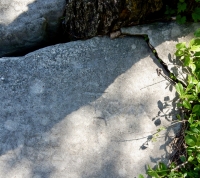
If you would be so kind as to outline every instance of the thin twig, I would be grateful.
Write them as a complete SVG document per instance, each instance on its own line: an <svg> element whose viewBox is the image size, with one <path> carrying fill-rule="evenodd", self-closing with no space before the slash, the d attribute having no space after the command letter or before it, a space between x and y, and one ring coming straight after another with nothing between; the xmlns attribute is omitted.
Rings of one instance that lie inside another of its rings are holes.
<svg viewBox="0 0 200 178"><path fill-rule="evenodd" d="M188 161L185 162L177 166L173 169L171 169L171 173L172 172L180 168L181 167L185 166L188 162Z"/></svg>

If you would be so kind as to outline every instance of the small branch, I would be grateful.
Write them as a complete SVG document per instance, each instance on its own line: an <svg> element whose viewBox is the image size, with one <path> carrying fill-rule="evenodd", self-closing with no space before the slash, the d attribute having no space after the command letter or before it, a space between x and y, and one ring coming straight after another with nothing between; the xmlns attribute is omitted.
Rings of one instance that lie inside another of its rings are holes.
<svg viewBox="0 0 200 178"><path fill-rule="evenodd" d="M188 162L188 161L185 162L177 166L173 169L171 169L171 173L172 172L180 168L181 167L185 166Z"/></svg>

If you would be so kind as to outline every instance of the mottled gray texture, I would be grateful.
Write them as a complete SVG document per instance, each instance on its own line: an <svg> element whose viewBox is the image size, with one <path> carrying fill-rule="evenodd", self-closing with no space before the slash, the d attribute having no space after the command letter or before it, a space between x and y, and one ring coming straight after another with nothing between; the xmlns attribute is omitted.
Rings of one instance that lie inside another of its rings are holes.
<svg viewBox="0 0 200 178"><path fill-rule="evenodd" d="M146 34L149 36L150 42L155 48L157 52L159 57L168 65L169 70L175 74L179 79L184 81L184 75L181 68L178 71L176 65L177 60L174 59L176 58L174 54L176 50L176 44L182 42L187 42L187 43L194 37L194 33L199 27L200 29L200 23L189 23L182 25L180 25L175 22L170 22L172 23L158 23L146 25L142 25L133 27L123 28L121 29L122 33L137 34Z"/></svg>
<svg viewBox="0 0 200 178"><path fill-rule="evenodd" d="M137 177L139 173L145 173L145 164L153 165L159 161L168 161L168 145L170 141L169 135L173 135L172 127L168 129L169 133L161 133L157 142L153 143L148 140L160 125L170 125L170 121L177 111L171 103L175 96L174 87L171 92L162 77L157 76L156 69L160 66L143 39L135 37L114 39L96 37L85 41L79 41L47 47L31 53L23 57L7 58L0 58L0 166L0 177L9 178L13 177L28 178L121 178L130 178Z"/></svg>
<svg viewBox="0 0 200 178"><path fill-rule="evenodd" d="M30 47L33 47L42 43L50 39L52 40L58 34L58 30L60 23L60 19L63 15L66 2L65 0L4 0L0 2L0 57L17 51L21 51Z"/></svg>

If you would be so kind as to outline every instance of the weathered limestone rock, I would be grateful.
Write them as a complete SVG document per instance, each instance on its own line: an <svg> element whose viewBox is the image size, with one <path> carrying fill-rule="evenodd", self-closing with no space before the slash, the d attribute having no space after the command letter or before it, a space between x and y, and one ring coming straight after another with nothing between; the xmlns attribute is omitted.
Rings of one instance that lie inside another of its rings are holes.
<svg viewBox="0 0 200 178"><path fill-rule="evenodd" d="M107 0L109 1L101 0L68 0L66 7L66 14L65 19L66 31L74 38L86 38L95 36L99 34L106 34L119 28L125 26L129 25L138 24L143 20L154 13L160 10L163 6L163 0L147 0L143 1L139 0Z"/></svg>
<svg viewBox="0 0 200 178"><path fill-rule="evenodd" d="M144 40L138 37L113 39L96 37L89 40L72 42L48 47L31 53L23 57L7 58L0 58L0 159L0 177L7 178L15 177L26 178L95 178L130 178L137 177L141 173L145 173L145 164L153 165L159 161L168 161L168 144L175 128L170 127L167 131L168 135L164 132L160 133L158 141L153 143L149 140L161 125L170 125L170 121L176 114L176 110L170 101L175 98L175 90L166 89L166 81L157 75L156 69L160 66L152 54Z"/></svg>
<svg viewBox="0 0 200 178"><path fill-rule="evenodd" d="M0 57L18 51L22 51L26 49L40 44L50 40L54 40L56 36L58 36L60 21L60 19L63 15L66 2L65 0L4 0L0 2Z"/></svg>
<svg viewBox="0 0 200 178"><path fill-rule="evenodd" d="M182 25L180 25L175 22L170 22L172 23L157 23L146 25L141 25L133 27L123 28L121 29L122 33L137 34L146 34L149 36L150 42L155 48L157 52L159 57L168 65L168 69L176 75L180 80L185 81L185 76L184 72L181 67L177 68L177 62L176 58L174 54L176 50L176 44L182 42L186 42L188 43L194 36L194 32L198 29L200 28L200 23L189 23Z"/></svg>

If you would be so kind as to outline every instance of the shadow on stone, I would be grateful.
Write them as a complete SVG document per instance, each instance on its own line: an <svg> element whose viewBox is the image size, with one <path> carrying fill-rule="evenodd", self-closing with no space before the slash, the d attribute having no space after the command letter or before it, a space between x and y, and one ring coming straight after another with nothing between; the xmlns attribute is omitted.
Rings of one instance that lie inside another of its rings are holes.
<svg viewBox="0 0 200 178"><path fill-rule="evenodd" d="M59 1L51 0L48 1L36 0L33 1L27 0L22 2L15 1L1 2L0 4L2 8L0 15L1 15L0 20L1 21L0 26L0 40L1 38L0 47L0 57L4 56L22 56L30 52L41 48L46 46L64 42L68 42L64 35L64 32L62 27L61 18L64 13L65 4L66 4L65 0L57 0Z"/></svg>
<svg viewBox="0 0 200 178"><path fill-rule="evenodd" d="M52 176L57 177L80 177L87 174L103 177L105 172L111 177L129 175L136 176L140 173L144 173L144 165L150 163L149 154L153 157L159 154L166 154L164 150L160 150L160 144L155 144L152 148L143 150L139 147L145 142L147 136L154 132L156 127L151 119L158 111L156 102L166 96L165 85L157 75L156 68L161 67L150 51L143 39L137 37L131 38L123 38L112 40L105 38L96 38L84 41L79 41L47 47L34 52L22 57L0 59L0 74L4 79L0 85L0 106L1 110L0 135L1 142L0 155L1 172L8 177L18 174L28 178L34 175L46 177ZM137 139L139 135L143 139Z"/></svg>

